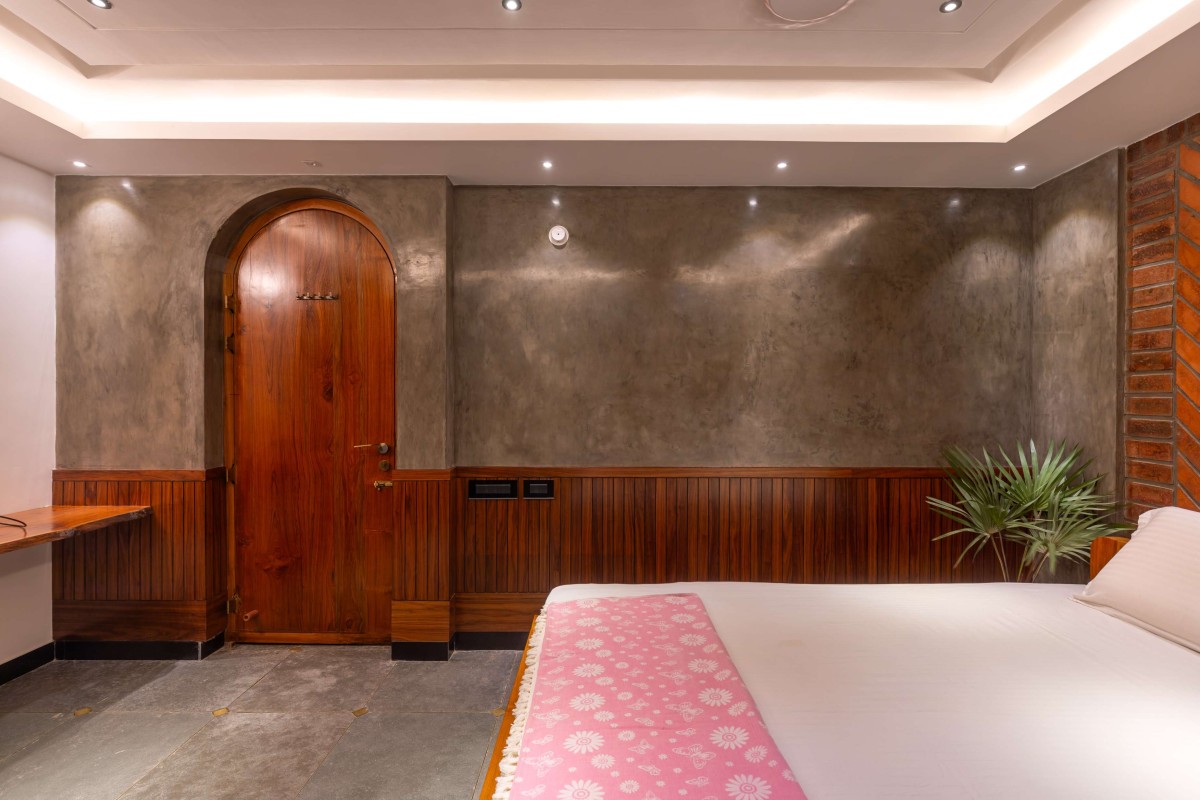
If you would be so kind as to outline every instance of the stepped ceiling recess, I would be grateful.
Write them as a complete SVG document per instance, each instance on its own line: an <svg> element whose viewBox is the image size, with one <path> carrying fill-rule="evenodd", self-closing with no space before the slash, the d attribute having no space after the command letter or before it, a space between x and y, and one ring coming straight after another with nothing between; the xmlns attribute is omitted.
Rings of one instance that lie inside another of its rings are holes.
<svg viewBox="0 0 1200 800"><path fill-rule="evenodd" d="M507 11L498 0L113 0L106 10L86 0L0 0L0 152L51 172L99 174L292 173L447 174L457 183L584 184L1031 186L1200 110L1200 0L965 0L950 14L933 0L522 0L520 11Z"/></svg>

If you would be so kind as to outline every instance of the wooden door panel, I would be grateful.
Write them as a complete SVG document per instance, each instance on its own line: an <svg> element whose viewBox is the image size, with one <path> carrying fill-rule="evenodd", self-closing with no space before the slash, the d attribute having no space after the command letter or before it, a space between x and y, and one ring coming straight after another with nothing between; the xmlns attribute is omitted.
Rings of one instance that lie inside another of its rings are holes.
<svg viewBox="0 0 1200 800"><path fill-rule="evenodd" d="M375 450L354 445L394 441L394 274L385 250L371 231L347 215L324 209L296 210L266 224L244 249L238 266L232 398L237 483L234 488L235 572L242 613L257 612L250 621L235 619L243 633L373 636L386 640L390 619L376 607L390 603L390 575L386 602L375 592L377 561L390 565L390 555L375 552L391 537L390 492L372 489L372 481L386 477Z"/></svg>

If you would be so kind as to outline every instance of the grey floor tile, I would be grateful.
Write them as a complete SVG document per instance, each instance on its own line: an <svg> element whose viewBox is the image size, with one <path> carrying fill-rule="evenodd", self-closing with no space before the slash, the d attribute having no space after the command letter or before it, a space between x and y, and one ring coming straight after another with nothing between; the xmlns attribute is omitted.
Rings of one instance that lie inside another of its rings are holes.
<svg viewBox="0 0 1200 800"><path fill-rule="evenodd" d="M351 711L366 706L392 668L388 648L306 647L298 652L292 652L229 707L236 711L287 712L310 711Z"/></svg>
<svg viewBox="0 0 1200 800"><path fill-rule="evenodd" d="M121 800L222 800L226 798L275 800L293 798L326 757L354 719L348 712L328 713L234 713L214 719L209 725L142 778L123 796Z"/></svg>
<svg viewBox="0 0 1200 800"><path fill-rule="evenodd" d="M276 662L283 660L293 651L293 645L242 644L238 643L225 646L205 659L200 663L208 663L257 659L266 659Z"/></svg>
<svg viewBox="0 0 1200 800"><path fill-rule="evenodd" d="M68 715L63 713L0 713L0 761L25 747L68 719Z"/></svg>
<svg viewBox="0 0 1200 800"><path fill-rule="evenodd" d="M373 711L356 720L300 794L300 800L373 800L380 798L415 800L472 800L479 774L496 732L498 720L489 714L469 713L402 713Z"/></svg>
<svg viewBox="0 0 1200 800"><path fill-rule="evenodd" d="M0 796L8 800L112 800L173 751L212 719L211 715L202 713L126 713L105 711L69 719L0 763Z"/></svg>
<svg viewBox="0 0 1200 800"><path fill-rule="evenodd" d="M398 662L371 702L372 709L398 711L468 711L485 712L506 705L521 653L514 651L464 651L456 653L449 662Z"/></svg>
<svg viewBox="0 0 1200 800"><path fill-rule="evenodd" d="M170 670L174 662L150 661L68 661L52 662L0 687L0 711L68 712L83 707L99 709L117 702Z"/></svg>
<svg viewBox="0 0 1200 800"><path fill-rule="evenodd" d="M111 710L210 711L228 706L275 667L278 663L275 658L267 656L252 656L200 661L172 662L167 670L111 705Z"/></svg>

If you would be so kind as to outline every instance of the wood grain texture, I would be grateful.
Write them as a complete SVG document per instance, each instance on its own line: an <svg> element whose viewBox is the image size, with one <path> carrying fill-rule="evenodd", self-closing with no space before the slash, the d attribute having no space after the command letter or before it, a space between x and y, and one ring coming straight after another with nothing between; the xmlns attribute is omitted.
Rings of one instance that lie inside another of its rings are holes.
<svg viewBox="0 0 1200 800"><path fill-rule="evenodd" d="M0 526L0 554L70 538L79 534L143 518L151 512L149 506L49 506L40 508L8 513L3 515L26 523L24 528L5 525Z"/></svg>
<svg viewBox="0 0 1200 800"><path fill-rule="evenodd" d="M1108 536L1096 539L1092 542L1090 550L1090 577L1094 578L1130 540L1129 538Z"/></svg>
<svg viewBox="0 0 1200 800"><path fill-rule="evenodd" d="M509 632L523 630L529 626L542 608L546 597L546 593L513 593L471 594L460 593L455 595L452 605L454 632Z"/></svg>
<svg viewBox="0 0 1200 800"><path fill-rule="evenodd" d="M444 601L398 601L391 604L391 640L395 642L440 642L449 641L453 632L451 620L451 603Z"/></svg>
<svg viewBox="0 0 1200 800"><path fill-rule="evenodd" d="M950 526L927 507L926 496L952 498L946 481L919 469L914 477L569 477L560 477L552 470L539 470L539 475L557 479L557 496L554 500L466 501L466 474L455 474L455 506L461 519L455 527L454 591L459 594L544 593L564 583L648 583L683 581L847 582L856 583L977 581L999 579L991 559L980 559L953 566L964 543L958 539L933 540Z"/></svg>
<svg viewBox="0 0 1200 800"><path fill-rule="evenodd" d="M356 211L328 201L304 201L273 210L251 225L252 232L229 259L236 276L230 380L230 454L237 469L233 503L233 568L242 610L256 615L233 617L234 634L329 634L333 640L386 639L390 629L394 540L393 491L373 489L373 481L391 479L375 444L395 445L395 274L386 247Z"/></svg>
<svg viewBox="0 0 1200 800"><path fill-rule="evenodd" d="M223 606L226 580L224 553L224 470L131 471L97 472L57 471L51 494L56 504L93 506L126 505L150 506L150 516L98 530L83 537L56 542L53 547L54 620L56 636L110 640L204 641L223 630L223 612L214 620L214 609Z"/></svg>
<svg viewBox="0 0 1200 800"><path fill-rule="evenodd" d="M454 517L451 501L452 484L448 477L442 480L410 479L406 471L394 475L395 532L394 599L398 601L449 601L451 597L451 533Z"/></svg>

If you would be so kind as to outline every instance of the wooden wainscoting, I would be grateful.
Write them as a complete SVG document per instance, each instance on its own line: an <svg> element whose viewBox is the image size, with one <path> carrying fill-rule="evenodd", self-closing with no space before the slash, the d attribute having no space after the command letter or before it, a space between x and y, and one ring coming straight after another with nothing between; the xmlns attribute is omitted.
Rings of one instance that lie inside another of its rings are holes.
<svg viewBox="0 0 1200 800"><path fill-rule="evenodd" d="M454 506L459 516L454 529L453 611L456 631L525 631L546 592L560 584L597 582L754 581L816 583L962 582L999 580L998 571L989 557L954 565L965 542L956 538L934 541L950 525L927 507L926 496L953 497L940 469L552 469L460 468L454 473ZM549 500L467 500L467 482L472 478L525 478L554 478L556 498Z"/></svg>
<svg viewBox="0 0 1200 800"><path fill-rule="evenodd" d="M53 544L53 623L55 640L134 641L209 641L226 629L226 513L224 468L206 470L136 471L56 470L53 475L53 503L68 505L151 505L150 517Z"/></svg>

